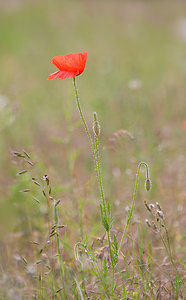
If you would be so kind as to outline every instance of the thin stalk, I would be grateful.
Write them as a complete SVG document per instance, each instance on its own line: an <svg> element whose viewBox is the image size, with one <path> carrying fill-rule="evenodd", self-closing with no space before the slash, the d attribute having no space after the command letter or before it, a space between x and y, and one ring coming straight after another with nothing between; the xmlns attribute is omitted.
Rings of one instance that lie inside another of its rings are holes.
<svg viewBox="0 0 186 300"><path fill-rule="evenodd" d="M62 281L63 289L63 293L65 297L66 300L65 281L64 283L65 271L64 265L60 252L60 248L59 235L59 231L58 216L56 204L55 199L53 203L54 205L54 219L56 227L56 236L57 252L57 257L58 263L60 267L60 272Z"/></svg>
<svg viewBox="0 0 186 300"><path fill-rule="evenodd" d="M135 187L133 196L132 205L130 209L130 211L127 221L126 225L125 225L123 233L120 244L118 251L118 256L119 256L121 249L126 233L126 232L128 228L128 226L132 218L133 214L134 205L136 197L138 184L139 180L141 166L143 165L146 169L146 175L147 179L149 176L149 172L148 165L144 162L140 162L138 166L136 178Z"/></svg>
<svg viewBox="0 0 186 300"><path fill-rule="evenodd" d="M176 278L176 282L177 280L177 269L175 265L170 252L169 251L169 247L167 247L167 246L162 235L160 231L159 230L160 237L163 243L166 250L168 256L175 270ZM174 283L172 279L171 277L171 279L173 290L174 292ZM176 285L176 292L177 290L177 283Z"/></svg>
<svg viewBox="0 0 186 300"><path fill-rule="evenodd" d="M160 237L163 243L169 258L174 268L176 273L177 273L177 269L175 264L173 260L171 251L169 238L168 233L168 231L166 227L165 221L164 222L163 221L165 230L166 234L168 247L166 244L161 232L161 221L160 224L160 229L159 231Z"/></svg>
<svg viewBox="0 0 186 300"><path fill-rule="evenodd" d="M75 78L74 76L73 81L73 83L74 87L76 100L79 112L83 123L87 134L91 145L93 155L94 159L95 167L97 172L97 168L96 157L93 143L89 130L84 117L83 114L80 103L78 94L77 89Z"/></svg>
<svg viewBox="0 0 186 300"><path fill-rule="evenodd" d="M48 230L49 236L49 240L51 240L50 237L50 229L52 221L52 215L50 203L49 194L49 188L48 183L47 181L46 188L42 189L44 190L42 191L45 198L47 202L48 214L47 214Z"/></svg>
<svg viewBox="0 0 186 300"><path fill-rule="evenodd" d="M102 181L101 171L99 155L99 153L98 138L95 134L95 139L96 153L97 169L97 175L100 191L102 201L105 215L107 223L108 223L108 213L107 211L105 199L103 186Z"/></svg>
<svg viewBox="0 0 186 300"><path fill-rule="evenodd" d="M97 168L97 176L99 184L101 196L102 202L103 204L104 214L106 218L106 222L110 225L108 221L108 212L106 207L106 203L105 199L103 186L101 172L100 161L99 154L98 137L95 133L95 142L96 150ZM109 250L111 262L112 268L112 293L113 295L114 281L114 270L115 268L112 255L111 243L110 234L110 229L108 229L107 234L109 246Z"/></svg>
<svg viewBox="0 0 186 300"><path fill-rule="evenodd" d="M168 231L166 225L164 220L164 222L165 230L167 239L169 252L170 256L170 259L176 271L177 271L177 269L172 257L172 254L170 245L170 241Z"/></svg>
<svg viewBox="0 0 186 300"><path fill-rule="evenodd" d="M73 83L75 92L76 100L79 112L86 131L90 142L94 159L95 166L98 180L99 185L100 189L101 197L103 205L105 216L108 224L108 216L104 194L103 186L101 176L101 171L99 157L98 144L98 140L96 136L95 135L96 150L96 154L95 151L94 146L89 130L84 117L83 114L81 107L77 90L76 82L74 76L73 81ZM111 249L111 245L110 234L108 230L107 232L109 247L110 256L111 260L113 277L112 282L112 289L113 291L114 273L114 266Z"/></svg>

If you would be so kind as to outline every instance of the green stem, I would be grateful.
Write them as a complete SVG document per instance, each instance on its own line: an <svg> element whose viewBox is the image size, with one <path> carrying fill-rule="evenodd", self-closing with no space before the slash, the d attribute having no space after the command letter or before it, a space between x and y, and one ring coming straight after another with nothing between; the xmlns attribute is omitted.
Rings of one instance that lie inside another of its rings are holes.
<svg viewBox="0 0 186 300"><path fill-rule="evenodd" d="M81 107L77 90L76 82L74 76L73 81L73 83L75 92L76 100L79 112L86 131L90 142L94 159L95 166L100 190L102 202L103 203L104 213L106 218L107 224L108 222L108 217L105 199L104 194L103 186L101 176L101 171L99 157L98 145L98 141L97 136L95 136L96 150L96 154L95 151L94 146L89 130L84 117L83 114ZM109 231L107 231L108 241L109 245L109 249L112 267L113 279L114 281L114 264L112 256L111 244L110 235ZM113 288L113 283L112 286Z"/></svg>
<svg viewBox="0 0 186 300"><path fill-rule="evenodd" d="M100 190L101 198L103 205L105 215L107 223L108 223L108 215L106 205L105 199L103 186L102 181L101 171L99 155L99 153L98 138L95 134L95 138L96 154L97 170L97 176Z"/></svg>
<svg viewBox="0 0 186 300"><path fill-rule="evenodd" d="M83 114L80 103L78 94L77 89L75 78L74 76L73 81L73 83L74 87L76 100L79 112L83 123L87 134L91 145L93 155L94 159L95 167L97 172L97 170L96 157L93 143L89 130L84 117Z"/></svg>
<svg viewBox="0 0 186 300"><path fill-rule="evenodd" d="M108 219L108 212L106 207L106 203L105 199L103 186L102 179L100 163L99 153L98 138L98 137L95 133L95 142L96 150L97 168L97 176L99 184L101 196L102 201L103 205L104 213L106 220L107 224L110 226ZM112 294L113 296L114 280L114 272L115 268L113 260L111 244L110 232L110 227L107 231L108 242L109 244L109 250L111 262L112 268Z"/></svg>
<svg viewBox="0 0 186 300"><path fill-rule="evenodd" d="M128 226L132 218L133 214L134 205L136 197L138 184L139 180L141 166L143 165L146 169L146 175L148 176L146 176L148 179L149 173L148 165L144 162L140 162L138 166L136 178L135 187L133 196L132 205L130 209L130 211L127 221L126 225L125 225L123 233L120 244L118 251L118 256L120 253L121 249L126 233Z"/></svg>

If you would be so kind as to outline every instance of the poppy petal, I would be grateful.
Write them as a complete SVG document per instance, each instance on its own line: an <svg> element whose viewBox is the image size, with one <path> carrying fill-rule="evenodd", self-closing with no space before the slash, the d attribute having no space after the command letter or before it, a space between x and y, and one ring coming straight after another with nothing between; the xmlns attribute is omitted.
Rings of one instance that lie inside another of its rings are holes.
<svg viewBox="0 0 186 300"><path fill-rule="evenodd" d="M87 57L87 52L85 52L83 53L69 54L65 56L55 56L52 61L53 63L58 69L63 70L69 72L77 72L78 74L78 75L82 73L84 69L86 63Z"/></svg>
<svg viewBox="0 0 186 300"><path fill-rule="evenodd" d="M88 53L86 52L82 53L78 53L80 54L79 57L80 63L79 70L79 74L81 74L84 70L86 64Z"/></svg>
<svg viewBox="0 0 186 300"><path fill-rule="evenodd" d="M56 71L58 72L55 72L49 75L48 80L52 80L56 78L57 78L57 77L60 72L61 71Z"/></svg>
<svg viewBox="0 0 186 300"><path fill-rule="evenodd" d="M77 66L78 65L74 64L74 58L73 56L69 54L70 55L62 56L55 56L52 61L55 66L59 69L61 70L72 71L77 70Z"/></svg>
<svg viewBox="0 0 186 300"><path fill-rule="evenodd" d="M47 78L50 80L52 80L56 78L64 79L67 78L72 78L77 76L81 74L84 70L86 64L88 53L86 52L82 53L78 53L59 56L55 56L52 61L55 66L60 70L58 71L53 73Z"/></svg>
<svg viewBox="0 0 186 300"><path fill-rule="evenodd" d="M72 72L62 71L59 71L55 72L49 75L48 80L52 80L56 78L63 79L68 78L72 78L76 76L77 76L77 72Z"/></svg>

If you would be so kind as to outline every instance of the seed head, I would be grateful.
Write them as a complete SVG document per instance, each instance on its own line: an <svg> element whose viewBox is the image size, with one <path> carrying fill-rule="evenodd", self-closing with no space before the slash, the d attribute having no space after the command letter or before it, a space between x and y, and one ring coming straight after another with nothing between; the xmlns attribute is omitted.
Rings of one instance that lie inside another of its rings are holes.
<svg viewBox="0 0 186 300"><path fill-rule="evenodd" d="M157 228L157 227L154 221L152 221L152 227L156 232Z"/></svg>
<svg viewBox="0 0 186 300"><path fill-rule="evenodd" d="M46 181L47 185L49 185L49 178L47 174L43 175L43 181Z"/></svg>
<svg viewBox="0 0 186 300"><path fill-rule="evenodd" d="M155 206L153 206L155 205L151 203L149 206L150 209L153 210Z"/></svg>
<svg viewBox="0 0 186 300"><path fill-rule="evenodd" d="M161 210L157 210L157 214L162 220L164 217L163 212Z"/></svg>
<svg viewBox="0 0 186 300"><path fill-rule="evenodd" d="M145 201L144 199L144 204L148 211L151 212L151 209L147 203L146 199Z"/></svg>
<svg viewBox="0 0 186 300"><path fill-rule="evenodd" d="M151 226L148 219L145 220L145 221L147 225L147 226L151 228Z"/></svg>
<svg viewBox="0 0 186 300"><path fill-rule="evenodd" d="M159 211L163 211L162 210L158 202L156 202L156 205Z"/></svg>

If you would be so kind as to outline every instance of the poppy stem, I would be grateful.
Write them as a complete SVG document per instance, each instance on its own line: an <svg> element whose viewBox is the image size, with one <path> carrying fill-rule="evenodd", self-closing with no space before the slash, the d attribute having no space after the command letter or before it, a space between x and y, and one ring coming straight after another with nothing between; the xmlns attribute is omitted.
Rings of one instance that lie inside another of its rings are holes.
<svg viewBox="0 0 186 300"><path fill-rule="evenodd" d="M96 157L93 143L89 130L84 117L83 114L80 103L78 94L77 89L75 78L74 76L73 81L73 83L74 87L76 100L79 112L83 123L87 134L91 145L93 155L95 164L96 172L98 172L97 168Z"/></svg>
<svg viewBox="0 0 186 300"><path fill-rule="evenodd" d="M109 246L109 251L112 268L112 295L113 297L114 283L114 275L115 267L113 259L111 242L110 231L111 225L110 227L110 222L108 214L108 210L106 204L104 193L103 185L102 180L101 170L99 154L98 136L95 133L95 146L96 150L97 168L97 175L100 188L101 197L103 206L104 214L107 225L108 223L107 235Z"/></svg>
<svg viewBox="0 0 186 300"><path fill-rule="evenodd" d="M75 76L73 79L73 82L75 93L78 109L82 120L89 139L91 146L93 154L96 171L98 180L103 207L105 219L108 226L107 230L107 234L109 246L109 250L112 267L112 293L113 295L114 281L114 268L115 270L113 259L111 244L110 231L110 227L108 215L108 211L106 205L103 186L102 181L101 171L99 155L98 138L98 137L95 133L95 148L94 150L94 146L88 127L84 118L80 103L76 85Z"/></svg>

